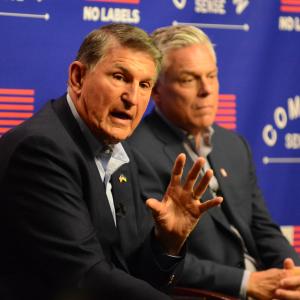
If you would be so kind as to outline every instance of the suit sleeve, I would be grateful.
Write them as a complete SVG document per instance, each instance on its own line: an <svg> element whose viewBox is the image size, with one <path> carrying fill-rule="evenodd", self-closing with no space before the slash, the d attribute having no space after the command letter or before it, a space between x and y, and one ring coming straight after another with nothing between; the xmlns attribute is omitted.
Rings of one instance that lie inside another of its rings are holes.
<svg viewBox="0 0 300 300"><path fill-rule="evenodd" d="M245 146L246 151L249 158L249 176L252 189L252 213L251 230L257 246L258 252L260 254L262 263L264 269L275 267L282 268L284 259L290 257L295 261L296 265L300 265L300 260L299 256L294 249L283 235L279 227L272 219L266 206L264 198L257 182L255 168L249 146L245 140L241 138Z"/></svg>
<svg viewBox="0 0 300 300"><path fill-rule="evenodd" d="M127 299L169 299L169 297L155 289L145 281L138 279L115 267L105 255L92 222L83 192L85 188L83 178L87 175L81 159L74 151L60 147L52 140L40 136L27 138L18 146L10 159L2 186L2 194L6 200L3 204L1 218L3 238L6 242L7 255L8 257L6 270L10 270L12 265L17 265L17 275L26 287L26 283L31 287L46 284L48 288L52 289L80 286L86 282L92 287L99 291L100 298L106 295L108 300L110 296L122 299L125 294ZM78 164L71 164L71 157L77 159ZM34 278L27 278L30 273ZM137 255L137 260L142 262Z"/></svg>
<svg viewBox="0 0 300 300"><path fill-rule="evenodd" d="M223 293L237 297L239 297L240 293L241 284L244 270L239 268L217 263L210 260L201 259L193 254L188 252L185 259L184 269L183 274L179 282L179 285L210 290L217 292Z"/></svg>

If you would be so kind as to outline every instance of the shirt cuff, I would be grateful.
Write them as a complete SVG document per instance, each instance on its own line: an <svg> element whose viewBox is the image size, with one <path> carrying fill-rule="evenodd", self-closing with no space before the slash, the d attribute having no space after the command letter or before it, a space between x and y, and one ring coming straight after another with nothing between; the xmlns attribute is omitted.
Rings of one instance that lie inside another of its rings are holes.
<svg viewBox="0 0 300 300"><path fill-rule="evenodd" d="M245 300L247 299L247 288L251 273L250 271L246 270L245 270L243 274L243 275L240 288L240 299Z"/></svg>
<svg viewBox="0 0 300 300"><path fill-rule="evenodd" d="M153 232L152 235L152 240L151 244L152 246L152 250L157 261L161 268L165 270L168 270L172 268L184 259L187 250L186 243L185 243L180 251L179 255L173 256L175 255L170 255L166 253L165 252L163 248L160 244L155 238Z"/></svg>

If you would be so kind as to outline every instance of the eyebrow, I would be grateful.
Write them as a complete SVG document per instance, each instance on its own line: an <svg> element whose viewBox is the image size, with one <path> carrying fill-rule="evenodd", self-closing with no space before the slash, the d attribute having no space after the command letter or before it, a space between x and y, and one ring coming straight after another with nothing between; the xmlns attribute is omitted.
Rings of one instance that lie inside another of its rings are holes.
<svg viewBox="0 0 300 300"><path fill-rule="evenodd" d="M183 70L178 74L183 75L191 75L196 76L194 75L198 76L198 72L196 71L187 70ZM211 73L218 72L218 68L217 67L213 69L207 72L207 73Z"/></svg>
<svg viewBox="0 0 300 300"><path fill-rule="evenodd" d="M122 65L118 63L114 64L113 66L119 69L125 73L127 75L131 77L132 77L132 75L129 69L128 69ZM156 77L150 78L152 77L149 77L142 80L143 81L148 81L152 83L153 84L155 83L156 79Z"/></svg>

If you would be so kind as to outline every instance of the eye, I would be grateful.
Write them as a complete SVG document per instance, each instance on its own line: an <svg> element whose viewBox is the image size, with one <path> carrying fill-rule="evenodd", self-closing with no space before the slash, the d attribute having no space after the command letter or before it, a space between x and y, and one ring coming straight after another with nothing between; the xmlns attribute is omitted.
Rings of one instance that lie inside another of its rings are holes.
<svg viewBox="0 0 300 300"><path fill-rule="evenodd" d="M196 78L193 76L187 76L179 78L179 84L183 86L187 86L194 85L195 81L196 83Z"/></svg>
<svg viewBox="0 0 300 300"><path fill-rule="evenodd" d="M152 87L151 83L149 82L141 82L140 85L141 88L144 89L151 89Z"/></svg>
<svg viewBox="0 0 300 300"><path fill-rule="evenodd" d="M119 81L124 81L125 83L126 79L125 76L123 74L119 73L114 73L113 76L113 78Z"/></svg>
<svg viewBox="0 0 300 300"><path fill-rule="evenodd" d="M186 83L191 82L195 79L192 77L187 77L185 78L181 78L179 81L182 83Z"/></svg>
<svg viewBox="0 0 300 300"><path fill-rule="evenodd" d="M211 73L209 74L208 75L209 80L210 79L214 79L218 77L216 76L219 74L215 73Z"/></svg>

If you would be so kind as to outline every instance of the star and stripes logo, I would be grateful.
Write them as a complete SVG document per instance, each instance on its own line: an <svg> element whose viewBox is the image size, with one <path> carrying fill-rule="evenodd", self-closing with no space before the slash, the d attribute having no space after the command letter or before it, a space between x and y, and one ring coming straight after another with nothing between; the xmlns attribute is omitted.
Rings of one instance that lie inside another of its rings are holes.
<svg viewBox="0 0 300 300"><path fill-rule="evenodd" d="M281 226L281 229L284 235L288 240L294 247L297 253L300 254L300 225L296 226Z"/></svg>
<svg viewBox="0 0 300 300"><path fill-rule="evenodd" d="M0 88L0 137L12 128L20 124L24 121L32 116L34 112L34 107L35 97L34 99L35 91L32 89L16 89Z"/></svg>
<svg viewBox="0 0 300 300"><path fill-rule="evenodd" d="M215 121L219 125L223 127L228 129L235 130L237 127L237 119L236 114L237 116L236 103L236 95L232 94L220 94L219 97L219 101L218 108Z"/></svg>

